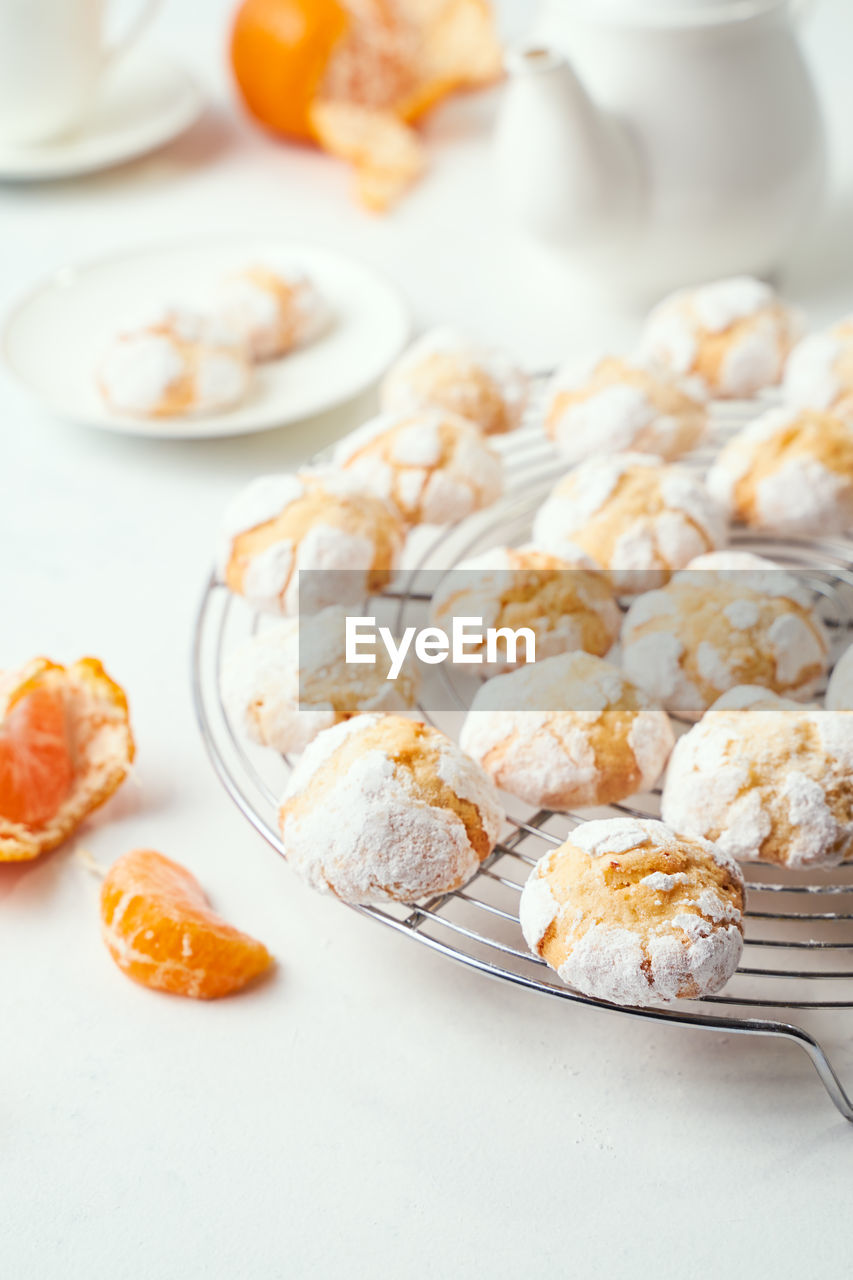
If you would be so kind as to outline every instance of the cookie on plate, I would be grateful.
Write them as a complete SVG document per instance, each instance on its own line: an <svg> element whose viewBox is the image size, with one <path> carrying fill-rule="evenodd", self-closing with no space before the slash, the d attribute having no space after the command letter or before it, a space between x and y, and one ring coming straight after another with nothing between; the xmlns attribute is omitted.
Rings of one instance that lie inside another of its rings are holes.
<svg viewBox="0 0 853 1280"><path fill-rule="evenodd" d="M806 337L795 346L788 360L783 381L784 399L793 407L830 412L845 418L853 415L853 317L846 317L834 326Z"/></svg>
<svg viewBox="0 0 853 1280"><path fill-rule="evenodd" d="M629 593L664 583L672 570L684 567L694 557L724 545L727 534L725 512L693 471L677 464L664 465L658 458L640 454L628 453L590 458L561 478L538 512L533 527L533 543L556 555L568 558L582 550L597 564L610 571L616 590Z"/></svg>
<svg viewBox="0 0 853 1280"><path fill-rule="evenodd" d="M378 645L375 664L355 664L346 662L345 628L347 609L332 606L314 615L288 619L257 634L229 655L223 674L223 695L230 716L253 741L285 754L301 752L321 731L361 713L406 711L415 704L419 681L419 670L408 653L395 680L388 679L391 662L385 649Z"/></svg>
<svg viewBox="0 0 853 1280"><path fill-rule="evenodd" d="M853 855L853 712L794 708L791 702L767 697L742 697L740 707L718 703L674 747L661 800L664 820L687 834L712 840L727 853L743 861L763 861L794 868L837 865Z"/></svg>
<svg viewBox="0 0 853 1280"><path fill-rule="evenodd" d="M348 471L361 488L393 503L408 526L424 523L443 525L455 522L496 501L502 491L502 466L500 458L473 423L455 414L427 408L410 414L382 414L366 423L341 441L334 452L334 463Z"/></svg>
<svg viewBox="0 0 853 1280"><path fill-rule="evenodd" d="M313 887L351 903L414 901L457 889L474 875L498 840L503 814L489 776L444 734L421 723L397 716L362 715L324 731L308 746L288 782L278 817L286 859Z"/></svg>
<svg viewBox="0 0 853 1280"><path fill-rule="evenodd" d="M734 518L755 528L784 533L823 534L846 531L853 525L853 426L833 415L816 411L781 408L768 411L745 428L724 447L708 474L708 487L718 500L728 506Z"/></svg>
<svg viewBox="0 0 853 1280"><path fill-rule="evenodd" d="M751 277L737 277L674 293L655 306L646 322L638 354L639 361L667 369L700 395L724 398L749 398L780 381L786 361L797 336L798 322L793 312L780 301L770 286Z"/></svg>
<svg viewBox="0 0 853 1280"><path fill-rule="evenodd" d="M294 474L260 476L237 495L226 510L219 567L222 579L233 592L243 596L258 610L289 615L314 612L336 603L356 603L366 595L380 591L390 580L403 544L404 532L397 512L383 500L362 492L347 474L331 468L313 468ZM323 571L311 573L300 592L300 571Z"/></svg>
<svg viewBox="0 0 853 1280"><path fill-rule="evenodd" d="M545 413L545 429L567 461L578 462L594 454L630 451L654 455L670 461L695 448L707 433L707 412L704 404L690 396L664 371L653 371L618 357L606 357L584 363L566 364L555 376L549 388Z"/></svg>
<svg viewBox="0 0 853 1280"><path fill-rule="evenodd" d="M220 325L233 333L244 346L253 362L261 362L276 359L315 340L331 323L330 309L315 283L301 268L287 266L253 265L229 275L220 285L215 314Z"/></svg>
<svg viewBox="0 0 853 1280"><path fill-rule="evenodd" d="M231 407L245 398L251 384L251 368L241 345L194 313L172 310L151 324L118 334L104 355L97 371L97 384L104 402L113 411L139 418L164 419L203 415Z"/></svg>
<svg viewBox="0 0 853 1280"><path fill-rule="evenodd" d="M382 385L381 400L383 409L397 413L408 413L430 407L455 413L475 423L484 434L503 434L519 426L527 403L529 387L527 375L505 351L478 343L450 329L440 328L429 332L415 342L390 369Z"/></svg>
<svg viewBox="0 0 853 1280"><path fill-rule="evenodd" d="M722 850L708 841L681 835L660 821L620 818L587 822L575 827L564 844L542 858L533 870L521 894L520 921L527 945L569 985L587 996L631 1007L709 995L719 991L734 973L742 955L744 886L739 868Z"/></svg>
<svg viewBox="0 0 853 1280"><path fill-rule="evenodd" d="M738 685L758 685L800 702L809 698L828 669L828 642L822 623L813 610L809 594L793 576L777 569L759 573L716 573L705 570L682 571L665 587L637 598L628 610L622 628L622 660L625 673L676 716L696 720L722 693Z"/></svg>
<svg viewBox="0 0 853 1280"><path fill-rule="evenodd" d="M484 628L517 630L525 626L536 634L536 662L555 654L579 649L602 657L609 651L618 635L622 619L608 578L583 555L573 563L532 547L499 547L457 564L434 593L431 609L431 622L448 631L454 617L480 618ZM487 643L468 646L466 652L483 659L476 672L483 675L496 675L526 661L524 645L518 647L513 662L503 637L498 646L498 661L489 663L486 657Z"/></svg>
<svg viewBox="0 0 853 1280"><path fill-rule="evenodd" d="M636 793L651 789L661 774L675 739L667 716L616 667L589 654L574 651L549 658L486 682L479 690L466 717L460 738L461 747L482 765L498 786L535 807L567 810L573 807L614 803Z"/></svg>

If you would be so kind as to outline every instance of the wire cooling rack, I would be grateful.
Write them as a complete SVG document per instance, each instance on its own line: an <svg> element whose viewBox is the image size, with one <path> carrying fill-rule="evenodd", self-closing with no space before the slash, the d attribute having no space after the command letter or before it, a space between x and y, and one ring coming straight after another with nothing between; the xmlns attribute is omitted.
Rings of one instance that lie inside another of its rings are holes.
<svg viewBox="0 0 853 1280"><path fill-rule="evenodd" d="M853 1123L853 1105L823 1046L837 1029L839 1011L853 1010L853 865L823 871L797 872L757 863L748 867L745 947L741 966L722 994L656 1008L628 1008L584 996L565 986L543 961L527 952L518 921L519 892L533 864L583 819L618 815L658 816L660 791L621 804L569 814L530 810L507 796L505 836L473 880L459 890L422 904L355 907L361 914L482 973L555 998L617 1011L627 1016L730 1033L779 1038L798 1044L808 1055L839 1113ZM229 719L221 697L222 668L229 653L267 623L213 576L207 584L198 614L193 651L193 692L201 733L217 774L242 813L277 852L284 855L275 815L292 762L267 749L255 747ZM410 540L404 569L380 601L365 602L366 613L376 605L396 611L396 626L423 625L430 588L461 559L495 545L525 542L537 507L565 468L539 428L529 425L498 442L506 463L507 490L499 504L447 530L417 529ZM735 534L734 543L794 568L811 589L833 642L833 662L853 634L853 539L764 538ZM446 683L445 711L419 709L422 716L453 736L457 733L471 693L446 666L434 669ZM755 414L756 405L730 405L715 407L710 447L688 460L704 468L721 440Z"/></svg>

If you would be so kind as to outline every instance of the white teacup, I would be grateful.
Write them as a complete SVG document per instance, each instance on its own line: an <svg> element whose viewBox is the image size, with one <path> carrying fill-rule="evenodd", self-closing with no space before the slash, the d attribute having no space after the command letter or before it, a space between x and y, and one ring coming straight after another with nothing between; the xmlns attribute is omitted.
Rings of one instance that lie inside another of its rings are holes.
<svg viewBox="0 0 853 1280"><path fill-rule="evenodd" d="M159 6L162 0L142 0L143 7L127 34L114 44L107 41L105 28L108 0L0 0L0 141L26 146L51 141L75 129L84 121L105 70L134 44Z"/></svg>

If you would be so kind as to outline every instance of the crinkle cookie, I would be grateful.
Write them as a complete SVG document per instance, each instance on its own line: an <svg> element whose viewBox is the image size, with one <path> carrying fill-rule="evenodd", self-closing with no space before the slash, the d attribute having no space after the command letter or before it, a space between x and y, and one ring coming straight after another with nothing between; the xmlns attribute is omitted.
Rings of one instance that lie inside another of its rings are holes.
<svg viewBox="0 0 853 1280"><path fill-rule="evenodd" d="M286 859L315 888L352 903L395 901L408 902L457 889L474 875L497 841L503 817L497 795L488 776L447 737L425 724L395 716L362 715L324 731L308 746L288 783L278 815Z"/></svg>
<svg viewBox="0 0 853 1280"><path fill-rule="evenodd" d="M641 454L628 453L590 458L576 467L558 482L534 519L533 542L556 555L569 558L580 550L609 571L617 590L629 593L665 583L671 571L685 566L692 558L723 545L727 536L725 513L696 474L684 466L663 464L659 459Z"/></svg>
<svg viewBox="0 0 853 1280"><path fill-rule="evenodd" d="M414 705L419 683L419 670L408 654L395 681L388 678L391 662L383 646L377 646L375 665L346 663L345 628L347 609L332 607L310 616L288 619L257 634L230 655L223 671L223 694L231 718L253 741L286 754L301 752L321 731L360 713L405 711Z"/></svg>
<svg viewBox="0 0 853 1280"><path fill-rule="evenodd" d="M527 944L568 984L584 995L624 1005L639 1006L709 995L719 991L736 971L742 953L744 888L741 872L728 855L708 841L679 834L660 821L620 818L587 822L575 828L562 846L543 857L533 870L521 894L520 921Z"/></svg>
<svg viewBox="0 0 853 1280"><path fill-rule="evenodd" d="M530 547L517 548L501 547L457 564L434 594L431 610L431 622L448 631L454 617L482 618L483 628L530 628L536 636L536 662L555 654L579 649L600 656L608 652L618 635L622 619L609 580L584 557L573 563ZM486 662L486 643L468 646L467 652L484 659L476 669L481 675L498 674L526 661L523 643L518 647L516 661L511 663L504 641L498 649L499 662Z"/></svg>
<svg viewBox="0 0 853 1280"><path fill-rule="evenodd" d="M780 569L778 563L770 559L751 552L732 548L707 553L696 557L686 566L687 570L712 570L718 572L763 571Z"/></svg>
<svg viewBox="0 0 853 1280"><path fill-rule="evenodd" d="M314 340L330 324L330 310L313 280L300 268L256 265L234 273L225 279L220 287L216 314L219 323L232 331L244 345L253 361L274 360Z"/></svg>
<svg viewBox="0 0 853 1280"><path fill-rule="evenodd" d="M678 830L714 841L730 855L744 861L764 861L794 868L833 866L853 856L853 713L791 707L791 703L752 702L737 709L716 705L674 747L661 800L663 818Z"/></svg>
<svg viewBox="0 0 853 1280"><path fill-rule="evenodd" d="M758 685L800 701L807 699L827 670L828 642L820 619L814 614L808 593L792 576L778 569L760 573L711 573L701 570L681 572L665 587L634 600L624 620L622 634L622 660L626 674L675 715L695 721L721 694L738 685Z"/></svg>
<svg viewBox="0 0 853 1280"><path fill-rule="evenodd" d="M577 462L598 453L633 451L673 460L696 447L707 432L707 412L703 404L691 397L666 372L649 370L618 357L606 357L583 364L566 365L557 373L550 386L545 415L545 429L567 461Z"/></svg>
<svg viewBox="0 0 853 1280"><path fill-rule="evenodd" d="M826 690L825 703L827 709L835 711L853 710L853 645L851 645L841 655L833 670Z"/></svg>
<svg viewBox="0 0 853 1280"><path fill-rule="evenodd" d="M161 419L201 415L230 407L242 399L248 391L252 375L244 350L238 343L227 340L216 328L192 313L174 310L147 326L118 335L104 356L97 372L97 383L104 402L114 411L140 418Z"/></svg>
<svg viewBox="0 0 853 1280"><path fill-rule="evenodd" d="M736 277L673 293L656 306L647 319L638 354L639 361L668 369L699 395L704 394L722 398L748 398L780 381L784 366L797 335L798 320L778 298L770 286L750 277Z"/></svg>
<svg viewBox="0 0 853 1280"><path fill-rule="evenodd" d="M347 474L319 467L292 474L262 476L253 481L233 499L225 514L219 572L228 587L262 611L291 615L317 611L334 603L356 603L366 595L380 590L389 581L403 545L404 534L397 512L380 498L362 493ZM299 597L299 573L303 570L324 570L323 576L313 575Z"/></svg>
<svg viewBox="0 0 853 1280"><path fill-rule="evenodd" d="M426 523L441 525L455 522L496 501L502 490L502 466L500 458L473 423L452 413L427 408L410 414L383 414L366 423L339 443L334 454L334 463L350 472L361 488L393 503L408 526Z"/></svg>
<svg viewBox="0 0 853 1280"><path fill-rule="evenodd" d="M591 655L577 652L552 657L486 682L478 692L461 730L460 745L487 770L497 785L535 807L565 810L578 806L613 803L653 787L662 772L674 740L668 716L615 667Z"/></svg>
<svg viewBox="0 0 853 1280"><path fill-rule="evenodd" d="M414 343L388 371L381 390L382 409L398 413L409 413L428 407L453 412L474 422L484 434L501 434L519 427L527 403L529 388L528 377L507 352L482 345L450 329L440 328L429 332Z"/></svg>
<svg viewBox="0 0 853 1280"><path fill-rule="evenodd" d="M825 534L844 531L853 525L853 426L830 414L782 408L767 412L736 435L721 452L707 476L710 491L731 510L732 516L752 527L785 533Z"/></svg>
<svg viewBox="0 0 853 1280"><path fill-rule="evenodd" d="M853 412L853 316L844 319L832 327L805 337L792 351L785 370L783 392L785 400L793 407L831 412L842 417L849 417Z"/></svg>

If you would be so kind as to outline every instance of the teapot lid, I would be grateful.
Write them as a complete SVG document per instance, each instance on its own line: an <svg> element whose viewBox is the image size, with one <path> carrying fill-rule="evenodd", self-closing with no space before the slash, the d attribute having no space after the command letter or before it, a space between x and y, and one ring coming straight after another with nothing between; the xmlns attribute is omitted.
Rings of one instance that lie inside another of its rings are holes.
<svg viewBox="0 0 853 1280"><path fill-rule="evenodd" d="M585 11L600 21L628 21L644 25L700 26L731 22L751 18L775 9L792 7L792 0L570 0L570 5L581 12Z"/></svg>

